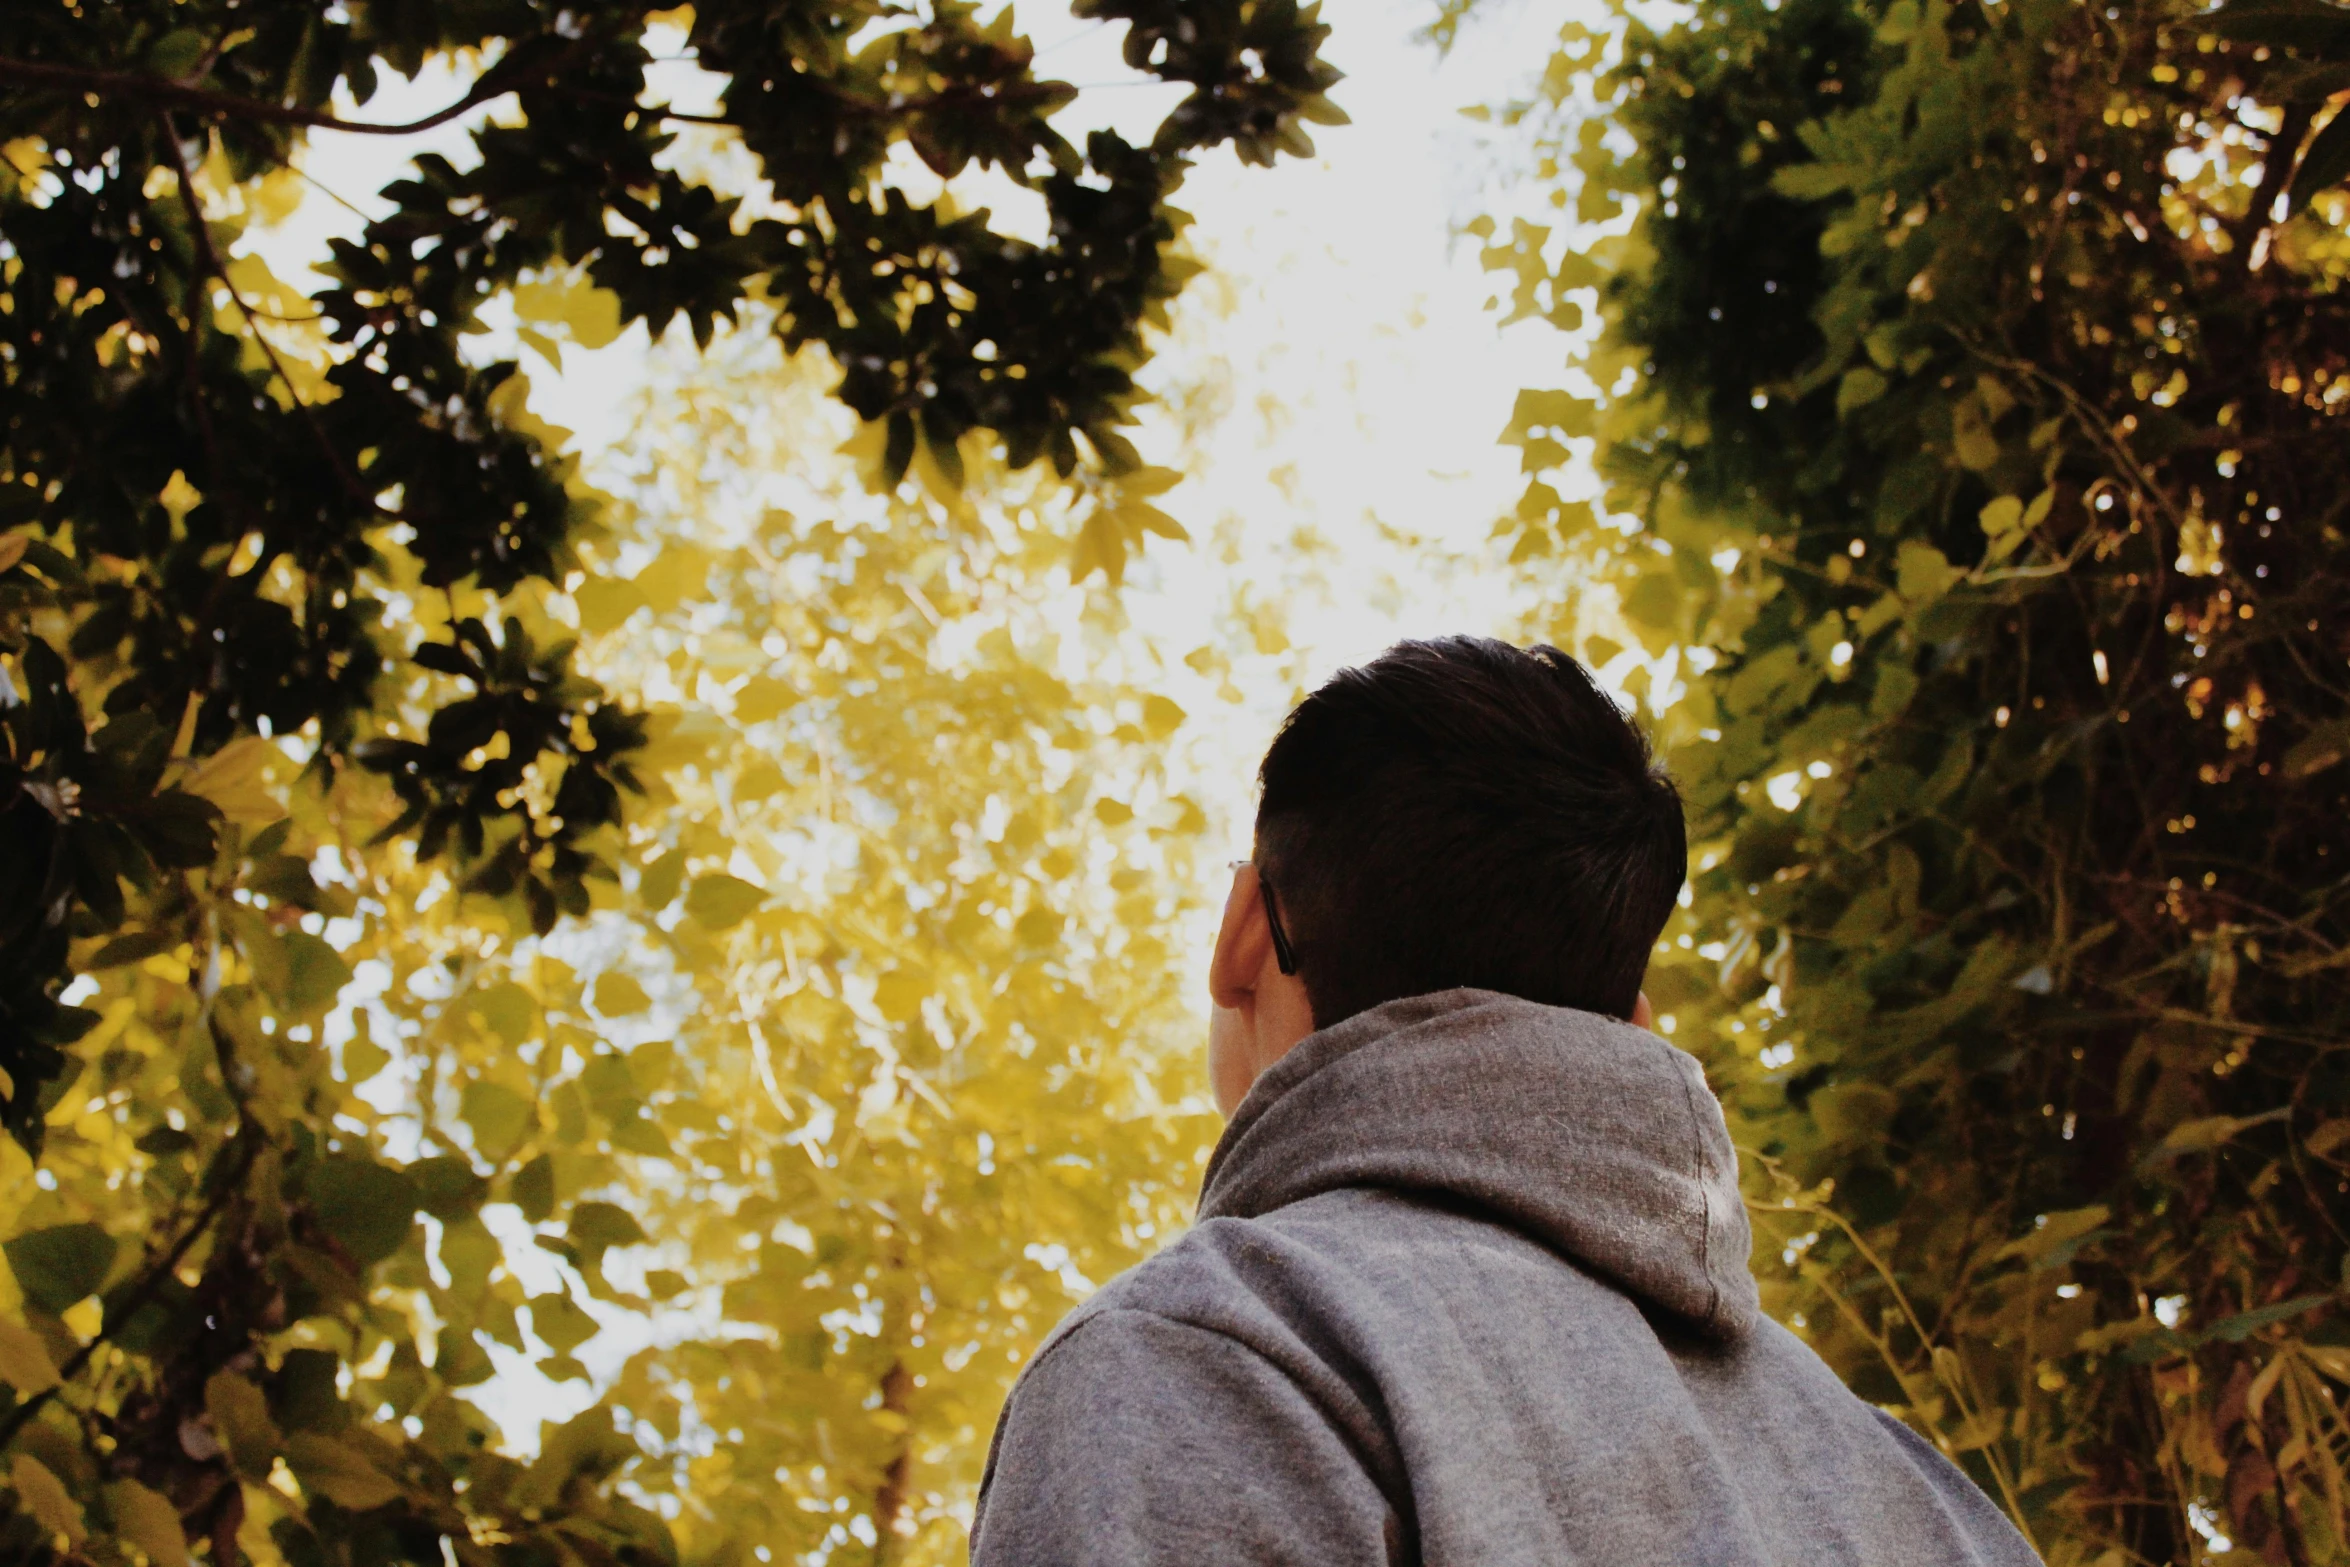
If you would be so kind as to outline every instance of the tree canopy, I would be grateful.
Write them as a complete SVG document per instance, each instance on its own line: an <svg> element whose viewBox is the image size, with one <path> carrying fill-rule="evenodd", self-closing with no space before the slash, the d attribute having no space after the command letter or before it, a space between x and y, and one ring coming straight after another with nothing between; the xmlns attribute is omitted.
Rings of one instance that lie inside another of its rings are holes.
<svg viewBox="0 0 2350 1567"><path fill-rule="evenodd" d="M1081 155L1051 127L1075 89L1039 76L1006 8L984 24L973 5L715 3L674 14L694 62L726 79L716 115L684 115L649 94L648 5L155 3L11 9L0 25L0 213L6 243L0 609L23 700L8 706L0 817L16 851L0 864L0 1058L8 1129L30 1140L63 1046L93 1020L55 1002L72 939L120 924L119 884L202 865L214 850L201 800L167 785L165 768L255 734L305 736L320 769L354 764L389 776L427 853L455 852L479 889L522 896L539 930L586 907L585 878L607 867L587 841L619 820L640 726L567 669L564 648L501 644L488 621L425 650L386 624L375 577L398 560L428 589L565 581L597 504L517 418L516 364L466 352L492 302L593 289L598 332L684 320L700 342L755 299L787 346L821 344L839 369L838 397L885 431L884 468L901 476L920 449L954 473L966 433L1111 490L1140 463L1123 434L1143 338L1186 275L1171 198L1191 155L1226 143L1252 163L1309 147L1300 122L1335 119L1314 15L1287 3L1082 0L1075 14L1122 24L1132 65L1190 90L1145 148L1098 132ZM412 133L478 110L470 168L427 154L326 264L334 286L306 301L235 244L240 224L297 193L293 153L309 129ZM986 168L1041 196L1051 232L1038 244L908 191L901 146L937 177ZM471 85L449 104L400 125L359 118L380 80L450 55L476 62ZM411 656L462 684L425 726L397 733L374 718L387 673ZM689 175L666 152L680 123L722 125L757 171L744 190ZM515 809L515 789L541 759L564 780L545 810Z"/></svg>
<svg viewBox="0 0 2350 1567"><path fill-rule="evenodd" d="M1144 147L1103 132L1072 149L1050 119L1069 100L1009 21L960 4L465 5L158 3L9 10L0 20L0 683L0 1251L0 1555L36 1562L524 1565L957 1558L986 1428L1017 1364L1075 1299L1176 1223L1206 1137L1169 1044L1176 920L1201 812L1167 777L1165 743L1185 716L1039 593L1063 567L1115 577L1145 534L1182 531L1153 501L1177 479L1127 442L1136 373L1187 274L1174 195L1192 157L1222 145L1261 165L1334 117L1314 12L1283 3L1084 0L1075 14L1120 28L1135 69L1189 89ZM464 124L469 157L421 157L328 257L314 298L272 273L260 240L309 190L305 136ZM534 410L514 343L553 360L642 324L654 346L627 447L593 464ZM399 125L366 116L380 78L437 62L460 82L451 101ZM939 191L970 168L1042 204L1041 236ZM715 113L673 111L648 85L675 55L722 79ZM542 1431L480 1396L499 1373L566 1415Z"/></svg>
<svg viewBox="0 0 2350 1567"><path fill-rule="evenodd" d="M2224 1560L2306 1564L2350 1559L2350 1322L2343 1318L2350 1189L2350 640L2344 413L2350 402L2341 8L2311 0L2212 11L2154 0L2089 7L2041 0L1718 0L1672 25L1568 26L1536 97L1504 112L1525 158L1514 218L1477 224L1520 316L1573 333L1568 378L1523 394L1512 426L1530 481L1504 532L1529 578L1554 588L1551 627L1605 662L1625 640L1680 653L1674 682L1637 677L1689 797L1697 856L1692 905L1669 932L1650 988L1678 1041L1704 1056L1749 1156L1771 1303L1864 1395L1904 1411L2004 1503L2057 1567ZM1576 458L1596 460L1604 492L1570 499Z"/></svg>

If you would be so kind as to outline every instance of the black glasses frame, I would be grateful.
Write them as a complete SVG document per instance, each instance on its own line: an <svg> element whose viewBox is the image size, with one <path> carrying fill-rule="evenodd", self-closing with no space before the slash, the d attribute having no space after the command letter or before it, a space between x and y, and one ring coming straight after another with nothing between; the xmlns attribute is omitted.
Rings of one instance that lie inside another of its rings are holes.
<svg viewBox="0 0 2350 1567"><path fill-rule="evenodd" d="M1294 977L1298 971L1296 957L1283 925L1275 892L1260 866L1258 870L1260 896L1265 910L1279 972ZM1247 859L1230 862L1233 870L1255 864Z"/></svg>

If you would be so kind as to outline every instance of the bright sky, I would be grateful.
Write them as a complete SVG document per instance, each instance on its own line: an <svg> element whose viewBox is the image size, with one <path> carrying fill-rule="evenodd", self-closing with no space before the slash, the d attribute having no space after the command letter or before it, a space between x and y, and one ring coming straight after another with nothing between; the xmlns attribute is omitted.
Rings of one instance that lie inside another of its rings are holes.
<svg viewBox="0 0 2350 1567"><path fill-rule="evenodd" d="M1135 634L1164 660L1171 693L1200 719L1189 754L1200 794L1234 853L1245 853L1253 765L1289 704L1333 671L1407 635L1508 631L1521 609L1486 535L1520 488L1515 451L1495 444L1518 387L1557 383L1564 348L1545 328L1498 331L1472 240L1454 241L1455 226L1480 211L1482 145L1460 108L1507 98L1548 51L1535 8L1500 0L1445 60L1415 34L1434 9L1426 0L1330 0L1331 59L1349 74L1333 95L1356 123L1314 131L1319 155L1262 171L1219 153L1202 163L1178 200L1197 220L1192 240L1215 268L1177 304L1177 330L1145 377L1170 395L1206 387L1219 410L1187 451L1166 410L1148 414L1138 442L1150 460L1184 466L1194 477L1161 500L1194 534L1190 546L1154 541L1121 596ZM304 287L303 263L358 226L357 213L423 149L466 161L462 123L411 140L315 135L304 168L324 190L260 243L281 277ZM1118 31L1035 4L1020 13L1047 71L1090 88L1060 121L1073 142L1104 123L1145 139L1175 95L1133 78L1117 57ZM641 327L598 353L568 352L561 375L532 360L533 410L574 432L589 461L618 440L647 352ZM538 1418L562 1418L592 1400L587 1387L547 1383L521 1358L493 1348L501 1369L491 1406L520 1447L533 1447ZM1222 693L1177 662L1204 641L1232 642L1235 606L1261 606L1282 635L1262 638ZM364 113L386 120L434 108L462 89L438 68L412 84L392 81ZM600 1377L645 1340L645 1322L616 1319L581 1352ZM699 108L711 80L679 64L654 89ZM1212 930L1190 932L1203 960Z"/></svg>
<svg viewBox="0 0 2350 1567"><path fill-rule="evenodd" d="M1243 701L1221 710L1219 743L1201 749L1203 765L1233 782L1206 790L1230 820L1245 823L1246 776L1282 714L1301 691L1404 635L1507 630L1514 602L1484 538L1518 491L1514 452L1494 444L1518 387L1557 380L1562 345L1544 328L1497 331L1471 240L1454 241L1455 226L1477 212L1483 153L1460 108L1510 96L1558 22L1512 0L1497 0L1446 59L1416 35L1435 8L1426 0L1330 0L1330 58L1348 73L1333 95L1356 123L1314 130L1318 156L1250 170L1223 152L1205 159L1177 199L1197 219L1192 241L1216 268L1178 302L1177 332L1145 376L1154 388L1219 387L1224 411L1189 453L1163 415L1148 413L1139 444L1151 460L1185 465L1195 476L1164 502L1195 534L1191 547L1156 542L1130 576L1124 603L1138 631L1176 656L1210 638L1235 597L1272 608L1292 647L1235 673ZM379 189L425 149L468 163L463 120L421 138L314 135L303 166L323 191L261 243L278 272L297 285L330 234L352 234ZM1019 14L1046 71L1088 88L1057 122L1072 141L1105 124L1141 141L1181 94L1128 72L1117 53L1121 30L1032 3ZM640 327L600 353L568 352L563 374L529 359L535 411L574 432L588 457L619 440L647 347ZM461 89L437 66L412 83L391 79L364 114L386 120L440 105ZM655 90L685 107L704 107L714 80L681 63L658 70ZM1000 213L1018 219L1020 193L981 192ZM1198 691L1172 693L1197 712Z"/></svg>

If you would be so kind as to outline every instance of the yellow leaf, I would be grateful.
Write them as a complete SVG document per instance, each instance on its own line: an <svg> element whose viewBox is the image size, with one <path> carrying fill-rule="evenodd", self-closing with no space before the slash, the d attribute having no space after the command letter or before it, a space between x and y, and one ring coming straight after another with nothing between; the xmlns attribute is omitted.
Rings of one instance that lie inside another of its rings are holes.
<svg viewBox="0 0 2350 1567"><path fill-rule="evenodd" d="M2326 1375L2345 1384L2350 1384L2350 1347L2327 1345L2303 1344L2300 1351Z"/></svg>
<svg viewBox="0 0 2350 1567"><path fill-rule="evenodd" d="M931 989L920 973L900 968L883 973L876 982L875 1003L885 1018L894 1023L906 1023L919 1016L923 1002Z"/></svg>
<svg viewBox="0 0 2350 1567"><path fill-rule="evenodd" d="M1072 550L1069 565L1072 581L1083 582L1099 569L1114 588L1122 583L1126 552L1125 538L1105 509L1096 509L1082 525Z"/></svg>
<svg viewBox="0 0 2350 1567"><path fill-rule="evenodd" d="M184 472L175 469L170 479L159 494L158 499L171 521L175 531L181 527L187 514L202 502L203 496L187 479Z"/></svg>
<svg viewBox="0 0 2350 1567"><path fill-rule="evenodd" d="M598 980L593 991L593 1004L596 1011L604 1017L613 1018L637 1015L649 1009L650 999L638 981L624 972L615 970L604 973Z"/></svg>
<svg viewBox="0 0 2350 1567"><path fill-rule="evenodd" d="M2164 1137L2156 1153L2162 1155L2177 1155L2209 1151L2222 1145L2249 1128L2268 1122L2283 1119L2290 1114L2290 1107L2281 1107L2276 1110L2249 1117L2216 1116L2186 1121L2174 1126Z"/></svg>
<svg viewBox="0 0 2350 1567"><path fill-rule="evenodd" d="M666 614L687 597L701 592L709 574L713 559L708 553L690 544L673 544L637 573L633 584L644 600L658 614Z"/></svg>
<svg viewBox="0 0 2350 1567"><path fill-rule="evenodd" d="M1164 740L1179 728L1187 715L1182 707L1164 696L1153 693L1144 697L1142 704L1142 718L1145 731L1155 740Z"/></svg>
<svg viewBox="0 0 2350 1567"><path fill-rule="evenodd" d="M776 716L798 701L798 695L788 682L767 675L754 675L734 694L734 718L742 724L759 723Z"/></svg>
<svg viewBox="0 0 2350 1567"><path fill-rule="evenodd" d="M641 589L633 582L603 577L589 579L573 593L581 630L592 635L600 635L614 630L647 601Z"/></svg>
<svg viewBox="0 0 2350 1567"><path fill-rule="evenodd" d="M1131 501L1118 508L1119 518L1136 533L1153 533L1180 541L1188 541L1190 536L1187 530L1173 517L1159 508L1140 501Z"/></svg>
<svg viewBox="0 0 2350 1567"><path fill-rule="evenodd" d="M888 435L888 420L876 420L863 423L838 450L840 454L850 459L864 487L873 494L883 494L887 489L884 474Z"/></svg>
<svg viewBox="0 0 2350 1567"><path fill-rule="evenodd" d="M28 1329L8 1319L0 1318L0 1375L24 1397L34 1396L56 1385L58 1380L53 1362L43 1341Z"/></svg>
<svg viewBox="0 0 2350 1567"><path fill-rule="evenodd" d="M1164 493L1181 483L1184 476L1178 471L1163 467L1152 466L1138 469L1119 480L1119 487L1124 494L1136 497L1146 497Z"/></svg>
<svg viewBox="0 0 2350 1567"><path fill-rule="evenodd" d="M518 285L511 295L517 316L527 322L567 326L573 341L585 349L600 349L615 340L622 329L621 302L617 294L576 277Z"/></svg>
<svg viewBox="0 0 2350 1567"><path fill-rule="evenodd" d="M518 370L503 381L489 397L487 406L499 423L507 428L536 440L550 452L559 451L570 439L572 432L542 420L529 407L529 380Z"/></svg>
<svg viewBox="0 0 2350 1567"><path fill-rule="evenodd" d="M528 347L534 350L553 368L560 372L561 366L561 344L537 329L526 325L517 326L517 337Z"/></svg>
<svg viewBox="0 0 2350 1567"><path fill-rule="evenodd" d="M26 1509L51 1535L63 1535L76 1549L88 1538L83 1513L54 1473L30 1455L21 1452L12 1460L11 1481Z"/></svg>
<svg viewBox="0 0 2350 1567"><path fill-rule="evenodd" d="M256 218L265 226L275 226L291 216L307 196L307 186L299 171L291 167L280 167L246 186L247 199Z"/></svg>
<svg viewBox="0 0 2350 1567"><path fill-rule="evenodd" d="M2285 1369L2286 1356L2280 1353L2271 1357L2270 1361L2254 1379L2245 1392L2245 1422L2248 1427L2258 1430L2262 1409Z"/></svg>

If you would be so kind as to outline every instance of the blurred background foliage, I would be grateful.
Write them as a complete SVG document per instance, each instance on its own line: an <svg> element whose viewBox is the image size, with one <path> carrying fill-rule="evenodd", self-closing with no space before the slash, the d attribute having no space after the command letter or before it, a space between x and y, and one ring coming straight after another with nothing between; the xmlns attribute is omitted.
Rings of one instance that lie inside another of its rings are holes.
<svg viewBox="0 0 2350 1567"><path fill-rule="evenodd" d="M1518 172L1477 232L1517 317L1568 333L1568 372L1521 395L1512 429L1529 481L1500 537L1552 606L1535 623L1605 664L1629 642L1674 664L1633 675L1690 801L1697 874L1649 986L1676 1039L1705 1058L1746 1151L1768 1299L1865 1396L1901 1410L2009 1507L2053 1565L2349 1562L2350 1004L2350 334L2343 62L2350 12L2315 1L2209 11L2164 0L1706 0L1682 14L1632 8L1563 29L1538 93L1494 111ZM1597 504L1561 498L1585 458L1605 479Z"/></svg>
<svg viewBox="0 0 2350 1567"><path fill-rule="evenodd" d="M0 955L1 1249L0 1557L10 1561L557 1564L953 1559L1001 1392L1051 1322L1180 1219L1201 1148L1169 946L1204 818L1163 769L1181 708L1122 679L1042 588L1121 568L1146 535L1183 532L1152 500L1176 481L1128 443L1135 372L1190 273L1171 196L1201 150L1266 165L1336 113L1310 7L1083 0L1076 15L1118 26L1134 69L1184 89L1152 139L1067 145L1047 120L1076 90L1038 75L1009 17L958 4L464 5L159 3L8 9L0 30ZM273 274L259 240L301 200L306 133L404 134L473 114L466 159L420 156L306 297ZM598 454L601 488L483 336L502 322L550 362L644 322L656 345L626 452ZM1043 231L1025 239L938 192L968 167L1035 201ZM415 121L363 118L382 77L453 67L457 93ZM720 81L714 113L664 105L647 75L683 55ZM499 1373L578 1413L543 1429L487 1386Z"/></svg>

